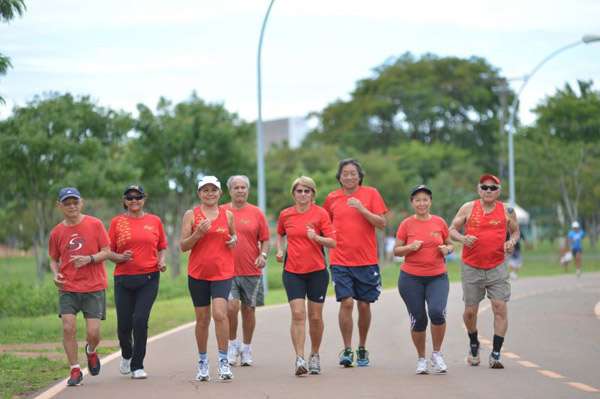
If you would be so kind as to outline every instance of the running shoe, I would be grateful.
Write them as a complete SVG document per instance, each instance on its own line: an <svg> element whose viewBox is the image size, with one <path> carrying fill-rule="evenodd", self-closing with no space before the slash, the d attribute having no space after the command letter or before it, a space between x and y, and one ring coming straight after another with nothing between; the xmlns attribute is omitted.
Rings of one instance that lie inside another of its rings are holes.
<svg viewBox="0 0 600 399"><path fill-rule="evenodd" d="M148 376L144 369L137 369L133 371L131 377L133 379L146 379Z"/></svg>
<svg viewBox="0 0 600 399"><path fill-rule="evenodd" d="M369 352L363 347L359 346L356 352L356 355L357 359L356 363L358 367L365 367L369 365Z"/></svg>
<svg viewBox="0 0 600 399"><path fill-rule="evenodd" d="M417 362L416 373L416 374L420 375L421 374L428 374L427 361L425 358L418 358Z"/></svg>
<svg viewBox="0 0 600 399"><path fill-rule="evenodd" d="M130 359L126 359L122 357L120 363L119 369L121 374L126 375L131 373L131 366L130 368L131 362L131 357Z"/></svg>
<svg viewBox="0 0 600 399"><path fill-rule="evenodd" d="M479 353L480 347L479 343L475 344L470 344L470 348L468 352L467 361L471 366L478 366L480 363L480 357Z"/></svg>
<svg viewBox="0 0 600 399"><path fill-rule="evenodd" d="M243 366L251 366L253 362L251 347L249 346L245 346L240 352L240 365Z"/></svg>
<svg viewBox="0 0 600 399"><path fill-rule="evenodd" d="M230 365L227 359L224 358L219 361L218 375L220 380L232 380L233 378L233 373L232 373Z"/></svg>
<svg viewBox="0 0 600 399"><path fill-rule="evenodd" d="M98 375L100 372L101 367L100 360L96 352L90 353L88 353L89 344L86 344L85 348L85 351L87 358L88 365L88 369L91 375L94 376Z"/></svg>
<svg viewBox="0 0 600 399"><path fill-rule="evenodd" d="M205 360L200 360L198 363L198 369L196 377L196 380L201 381L208 381L210 380L209 371L209 363L207 359L203 359Z"/></svg>
<svg viewBox="0 0 600 399"><path fill-rule="evenodd" d="M430 360L431 370L435 373L441 374L442 373L446 373L448 368L445 362L441 353L442 352L433 352Z"/></svg>
<svg viewBox="0 0 600 399"><path fill-rule="evenodd" d="M339 360L339 364L345 367L352 367L354 358L354 354L351 348L347 347L349 348L345 348L341 353L340 351Z"/></svg>
<svg viewBox="0 0 600 399"><path fill-rule="evenodd" d="M229 362L230 365L236 365L237 363L238 357L240 356L240 352L239 341L235 340L237 341L230 342L228 347L227 358Z"/></svg>
<svg viewBox="0 0 600 399"><path fill-rule="evenodd" d="M300 376L306 374L307 374L308 371L306 362L303 357L299 356L296 357L295 366L295 374L296 376Z"/></svg>
<svg viewBox="0 0 600 399"><path fill-rule="evenodd" d="M489 367L493 369L503 369L504 367L501 361L500 353L498 352L492 352L489 357Z"/></svg>
<svg viewBox="0 0 600 399"><path fill-rule="evenodd" d="M310 374L316 375L321 373L320 358L319 354L317 353L312 353L309 358L308 367Z"/></svg>
<svg viewBox="0 0 600 399"><path fill-rule="evenodd" d="M70 372L70 376L68 380L67 381L67 385L70 386L77 386L81 384L83 379L83 375L80 369L81 368L72 368Z"/></svg>

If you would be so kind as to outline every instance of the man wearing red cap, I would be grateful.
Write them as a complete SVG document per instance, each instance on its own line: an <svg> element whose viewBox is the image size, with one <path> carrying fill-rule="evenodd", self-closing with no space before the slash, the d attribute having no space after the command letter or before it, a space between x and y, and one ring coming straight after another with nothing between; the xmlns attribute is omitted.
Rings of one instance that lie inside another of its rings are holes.
<svg viewBox="0 0 600 399"><path fill-rule="evenodd" d="M478 191L480 199L465 203L459 210L452 222L449 232L452 239L463 243L461 274L465 307L463 318L470 340L470 349L468 355L468 363L475 367L480 364L479 350L480 346L477 334L477 318L479 302L486 296L490 299L494 316L494 326L493 349L489 359L489 367L499 369L504 367L500 358L500 352L507 329L507 303L510 297L509 273L505 259L506 254L510 254L521 236L514 209L498 201L501 191L501 180L492 174L484 174L479 178ZM507 231L510 237L506 241Z"/></svg>

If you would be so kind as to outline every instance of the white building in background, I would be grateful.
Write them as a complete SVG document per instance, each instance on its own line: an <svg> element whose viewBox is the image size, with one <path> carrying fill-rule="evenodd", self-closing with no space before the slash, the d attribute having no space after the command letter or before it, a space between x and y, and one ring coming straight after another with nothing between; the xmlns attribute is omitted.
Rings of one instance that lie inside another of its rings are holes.
<svg viewBox="0 0 600 399"><path fill-rule="evenodd" d="M309 132L313 127L311 119L304 117L288 117L290 118L285 118L270 120L264 122L264 138L265 150L268 151L273 144L281 145L286 142L290 148L298 148Z"/></svg>

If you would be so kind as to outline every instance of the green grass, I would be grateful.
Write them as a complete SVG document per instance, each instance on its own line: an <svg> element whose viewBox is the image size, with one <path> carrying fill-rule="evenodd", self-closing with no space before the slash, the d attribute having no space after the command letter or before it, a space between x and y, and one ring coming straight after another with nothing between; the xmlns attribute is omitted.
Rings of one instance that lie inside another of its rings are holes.
<svg viewBox="0 0 600 399"><path fill-rule="evenodd" d="M0 354L0 361L0 390L3 399L8 399L26 392L31 392L43 388L52 382L66 377L66 373L67 369L64 361L51 360L43 356L32 358L23 358L8 354Z"/></svg>

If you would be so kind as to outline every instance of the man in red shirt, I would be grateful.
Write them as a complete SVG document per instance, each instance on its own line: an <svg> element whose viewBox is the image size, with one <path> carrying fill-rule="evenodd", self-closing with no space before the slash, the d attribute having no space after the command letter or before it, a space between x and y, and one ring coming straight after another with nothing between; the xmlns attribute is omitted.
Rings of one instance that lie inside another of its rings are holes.
<svg viewBox="0 0 600 399"><path fill-rule="evenodd" d="M242 175L236 175L231 177L226 181L232 201L224 206L233 213L238 241L234 250L235 276L233 280L228 304L229 330L230 340L228 350L228 359L231 365L236 364L239 356L241 366L249 366L253 363L251 348L251 343L256 323L255 308L264 305L264 291L262 275L262 271L265 266L269 250L269 234L267 220L259 208L247 202L250 186L249 177ZM241 304L243 340L242 345L237 338L238 316Z"/></svg>
<svg viewBox="0 0 600 399"><path fill-rule="evenodd" d="M339 323L345 349L340 354L339 364L348 367L352 367L354 355L351 344L353 325L352 315L355 299L358 309L359 346L356 352L358 366L368 366L369 360L366 341L371 319L370 304L378 299L381 289L381 278L378 264L377 243L375 228L383 229L386 224L385 214L389 211L380 194L375 188L362 185L364 174L360 164L352 158L340 161L336 178L342 187L328 194L323 206L330 215L334 227L337 233L337 247L330 249L330 258L332 277L335 286L336 300L340 302Z"/></svg>
<svg viewBox="0 0 600 399"><path fill-rule="evenodd" d="M504 367L500 358L500 352L508 326L507 315L507 303L510 297L510 288L509 273L505 259L506 255L511 253L520 237L520 232L514 209L498 201L501 191L500 178L490 174L484 174L479 178L478 192L480 199L465 203L459 210L452 222L449 232L452 239L463 243L461 276L465 306L463 318L470 340L470 348L467 361L473 366L480 364L479 349L480 345L477 334L477 317L479 304L485 295L490 299L494 316L494 326L493 349L489 359L489 367L499 369ZM508 230L510 237L506 240ZM464 236L460 231L464 228Z"/></svg>
<svg viewBox="0 0 600 399"><path fill-rule="evenodd" d="M105 290L107 286L107 279L103 261L108 258L110 251L108 235L102 222L98 219L81 213L83 206L83 200L77 188L67 187L59 191L57 206L64 215L64 220L52 229L49 239L50 266L54 275L54 282L59 289L59 313L63 326L63 344L71 369L70 376L67 382L69 386L79 385L83 377L78 361L76 333L76 316L79 311L83 312L86 322L86 353L90 375L98 375L100 371L100 362L95 350L100 340L100 320L105 320Z"/></svg>

